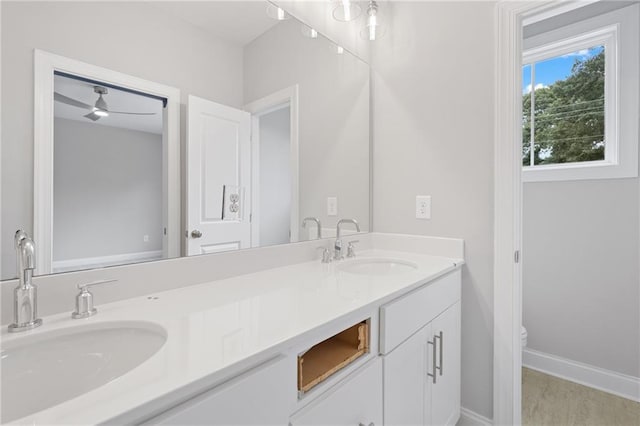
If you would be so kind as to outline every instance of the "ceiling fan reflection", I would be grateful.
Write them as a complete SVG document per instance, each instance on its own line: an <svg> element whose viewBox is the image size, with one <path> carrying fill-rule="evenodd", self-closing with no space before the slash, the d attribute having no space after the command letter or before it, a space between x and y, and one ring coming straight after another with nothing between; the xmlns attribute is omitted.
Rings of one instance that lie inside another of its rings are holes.
<svg viewBox="0 0 640 426"><path fill-rule="evenodd" d="M54 92L54 100L74 107L85 109L91 111L87 114L84 117L93 121L96 121L103 117L107 117L111 114L142 115L155 115L155 112L135 112L113 111L108 108L108 105L103 96L108 94L108 88L101 86L94 86L94 92L98 94L98 98L93 106L72 98L68 97L57 92Z"/></svg>

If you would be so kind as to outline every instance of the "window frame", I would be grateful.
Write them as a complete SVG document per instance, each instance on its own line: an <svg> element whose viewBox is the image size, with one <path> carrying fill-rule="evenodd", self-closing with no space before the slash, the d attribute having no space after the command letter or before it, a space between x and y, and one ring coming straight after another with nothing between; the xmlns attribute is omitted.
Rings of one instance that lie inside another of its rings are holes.
<svg viewBox="0 0 640 426"><path fill-rule="evenodd" d="M638 101L640 97L637 79L639 64L639 48L632 40L638 40L638 17L621 15L615 11L525 39L522 62L523 67L562 55L597 46L604 46L605 56L605 87L604 100L605 122L605 160L522 166L523 182L576 180L638 177ZM532 80L532 90L536 85Z"/></svg>

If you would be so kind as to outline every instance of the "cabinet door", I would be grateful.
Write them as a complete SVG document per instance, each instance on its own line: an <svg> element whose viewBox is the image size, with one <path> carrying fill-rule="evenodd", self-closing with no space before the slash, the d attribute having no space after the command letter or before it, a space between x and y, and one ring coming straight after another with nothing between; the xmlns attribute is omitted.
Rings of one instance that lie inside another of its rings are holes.
<svg viewBox="0 0 640 426"><path fill-rule="evenodd" d="M425 415L429 415L428 410L430 403L430 394L431 388L427 383L427 374L431 369L430 359L432 352L428 343L428 339L431 335L431 326L427 325L409 338L384 357L383 366L384 400L384 424L392 426L409 425L413 426L426 424Z"/></svg>
<svg viewBox="0 0 640 426"><path fill-rule="evenodd" d="M356 426L360 425L371 426L382 426L382 360L378 357L350 375L292 417L290 421L290 426L322 425L343 426Z"/></svg>
<svg viewBox="0 0 640 426"><path fill-rule="evenodd" d="M431 419L430 424L435 426L448 425L455 425L459 417L460 411L460 377L461 361L460 354L461 350L460 307L459 301L439 315L431 324L432 339L435 339L436 371L436 378L435 383L430 381L431 391Z"/></svg>
<svg viewBox="0 0 640 426"><path fill-rule="evenodd" d="M286 381L286 377L295 377L294 364L291 359L279 357L260 366L213 389L191 399L144 423L148 425L259 425L286 425L289 416L290 400L287 395L295 395L295 381Z"/></svg>

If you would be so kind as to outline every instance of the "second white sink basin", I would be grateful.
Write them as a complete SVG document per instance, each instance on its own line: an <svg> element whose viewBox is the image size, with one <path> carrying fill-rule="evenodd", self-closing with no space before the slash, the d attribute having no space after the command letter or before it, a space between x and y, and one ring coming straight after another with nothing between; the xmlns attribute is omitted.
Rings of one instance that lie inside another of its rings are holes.
<svg viewBox="0 0 640 426"><path fill-rule="evenodd" d="M418 268L417 264L407 261L398 259L376 258L362 258L359 259L348 261L338 266L338 270L345 272L354 274L378 276L394 275L401 274L413 271Z"/></svg>
<svg viewBox="0 0 640 426"><path fill-rule="evenodd" d="M164 344L167 338L167 334L163 327L150 323L139 321L123 321L79 326L19 338L3 343L1 353L1 400L2 412L0 420L3 424L37 412L56 405L106 384L133 369L155 354Z"/></svg>

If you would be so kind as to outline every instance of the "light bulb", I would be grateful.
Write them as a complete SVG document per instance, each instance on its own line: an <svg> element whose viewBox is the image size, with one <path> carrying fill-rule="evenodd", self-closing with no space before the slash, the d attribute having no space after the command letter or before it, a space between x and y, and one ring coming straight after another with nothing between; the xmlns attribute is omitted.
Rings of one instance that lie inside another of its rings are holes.
<svg viewBox="0 0 640 426"><path fill-rule="evenodd" d="M338 45L337 47L336 45L336 53L338 54L342 54L344 53L344 49L343 47Z"/></svg>
<svg viewBox="0 0 640 426"><path fill-rule="evenodd" d="M361 37L370 41L374 41L383 36L386 29L383 24L380 23L378 15L378 5L376 1L372 0L369 3L367 10L367 18L365 27L360 32Z"/></svg>
<svg viewBox="0 0 640 426"><path fill-rule="evenodd" d="M96 115L102 117L108 117L109 115L107 111L106 110L96 109L92 112Z"/></svg>
<svg viewBox="0 0 640 426"><path fill-rule="evenodd" d="M317 39L319 34L318 34L317 30L313 29L313 28L303 24L301 26L301 32L304 37L313 39Z"/></svg>
<svg viewBox="0 0 640 426"><path fill-rule="evenodd" d="M352 17L351 16L351 10L350 1L348 0L342 0L342 4L344 16L345 21L351 21Z"/></svg>
<svg viewBox="0 0 640 426"><path fill-rule="evenodd" d="M290 15L282 8L271 3L267 3L267 6L266 11L268 16L273 19L280 21L282 21L290 19Z"/></svg>
<svg viewBox="0 0 640 426"><path fill-rule="evenodd" d="M375 41L376 39L377 19L375 12L371 14L370 13L368 20L369 36L369 40L371 41Z"/></svg>

